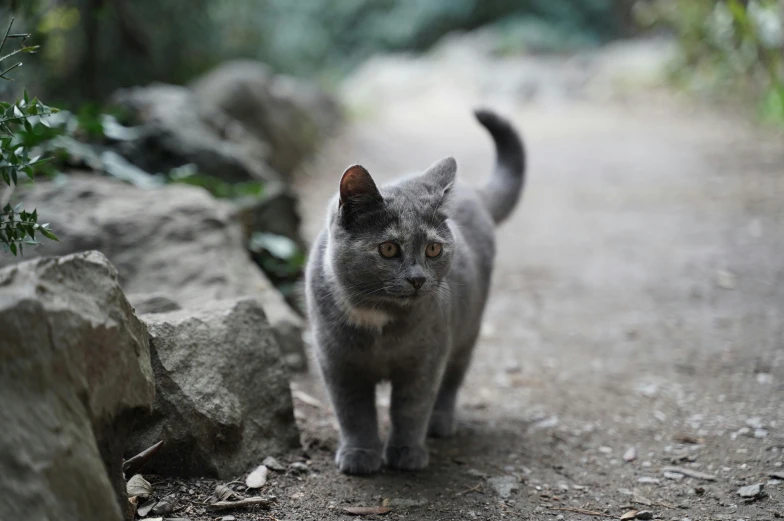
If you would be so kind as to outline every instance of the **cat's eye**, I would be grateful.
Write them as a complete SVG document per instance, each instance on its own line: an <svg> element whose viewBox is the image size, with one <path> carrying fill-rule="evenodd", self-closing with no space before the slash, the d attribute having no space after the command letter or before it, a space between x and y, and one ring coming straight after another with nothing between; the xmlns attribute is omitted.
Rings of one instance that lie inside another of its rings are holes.
<svg viewBox="0 0 784 521"><path fill-rule="evenodd" d="M383 242L379 247L379 252L383 257L388 258L392 258L398 256L399 252L399 246L392 242Z"/></svg>
<svg viewBox="0 0 784 521"><path fill-rule="evenodd" d="M429 243L426 248L426 256L430 258L436 258L440 256L442 252L442 245L439 243Z"/></svg>

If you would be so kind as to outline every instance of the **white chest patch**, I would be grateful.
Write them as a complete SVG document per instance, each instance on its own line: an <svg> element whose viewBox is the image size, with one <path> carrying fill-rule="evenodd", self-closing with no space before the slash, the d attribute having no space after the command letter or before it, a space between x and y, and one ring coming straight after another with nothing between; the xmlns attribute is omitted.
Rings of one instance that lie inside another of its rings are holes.
<svg viewBox="0 0 784 521"><path fill-rule="evenodd" d="M380 329L391 321L391 316L383 311L360 308L356 308L350 307L347 313L347 321L354 326L372 329Z"/></svg>

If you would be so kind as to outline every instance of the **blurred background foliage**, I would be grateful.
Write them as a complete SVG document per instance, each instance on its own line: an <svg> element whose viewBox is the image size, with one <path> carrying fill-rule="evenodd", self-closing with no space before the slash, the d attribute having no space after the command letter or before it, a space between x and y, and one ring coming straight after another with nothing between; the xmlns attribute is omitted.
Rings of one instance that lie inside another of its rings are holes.
<svg viewBox="0 0 784 521"><path fill-rule="evenodd" d="M5 0L4 17L16 14L20 28L35 34L36 43L42 45L42 55L27 77L30 91L66 107L88 100L102 100L119 87L159 81L182 84L229 58L254 58L265 62L278 72L333 81L371 55L381 51L420 51L429 48L448 32L495 24L505 33L508 46L518 49L559 50L597 44L629 33L632 1L607 0L285 0Z"/></svg>
<svg viewBox="0 0 784 521"><path fill-rule="evenodd" d="M784 125L784 0L657 0L652 2L638 2L635 10L636 18L643 27L663 27L676 35L679 51L678 58L671 66L673 79L679 84L694 92L725 102L755 103L762 120Z"/></svg>

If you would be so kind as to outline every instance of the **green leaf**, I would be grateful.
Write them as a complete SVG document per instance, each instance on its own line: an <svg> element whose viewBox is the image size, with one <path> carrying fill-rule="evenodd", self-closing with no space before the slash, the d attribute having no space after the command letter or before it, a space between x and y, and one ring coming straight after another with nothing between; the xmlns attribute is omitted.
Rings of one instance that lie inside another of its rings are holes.
<svg viewBox="0 0 784 521"><path fill-rule="evenodd" d="M13 255L16 256L17 254L17 248L15 243L13 242L12 241L9 245L10 250Z"/></svg>
<svg viewBox="0 0 784 521"><path fill-rule="evenodd" d="M51 240L58 241L59 243L59 240L53 232L46 228L42 227L40 230L41 234L45 236L47 238Z"/></svg>

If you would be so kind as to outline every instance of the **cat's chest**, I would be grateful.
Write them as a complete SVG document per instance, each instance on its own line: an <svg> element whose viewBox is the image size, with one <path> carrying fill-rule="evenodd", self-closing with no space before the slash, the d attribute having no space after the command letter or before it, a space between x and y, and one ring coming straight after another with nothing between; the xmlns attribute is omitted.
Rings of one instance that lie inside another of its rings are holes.
<svg viewBox="0 0 784 521"><path fill-rule="evenodd" d="M425 320L413 320L411 321L391 321L367 336L359 347L366 366L373 366L382 371L389 369L410 367L435 357L442 356L449 347L448 336L444 330L436 324L432 324Z"/></svg>

